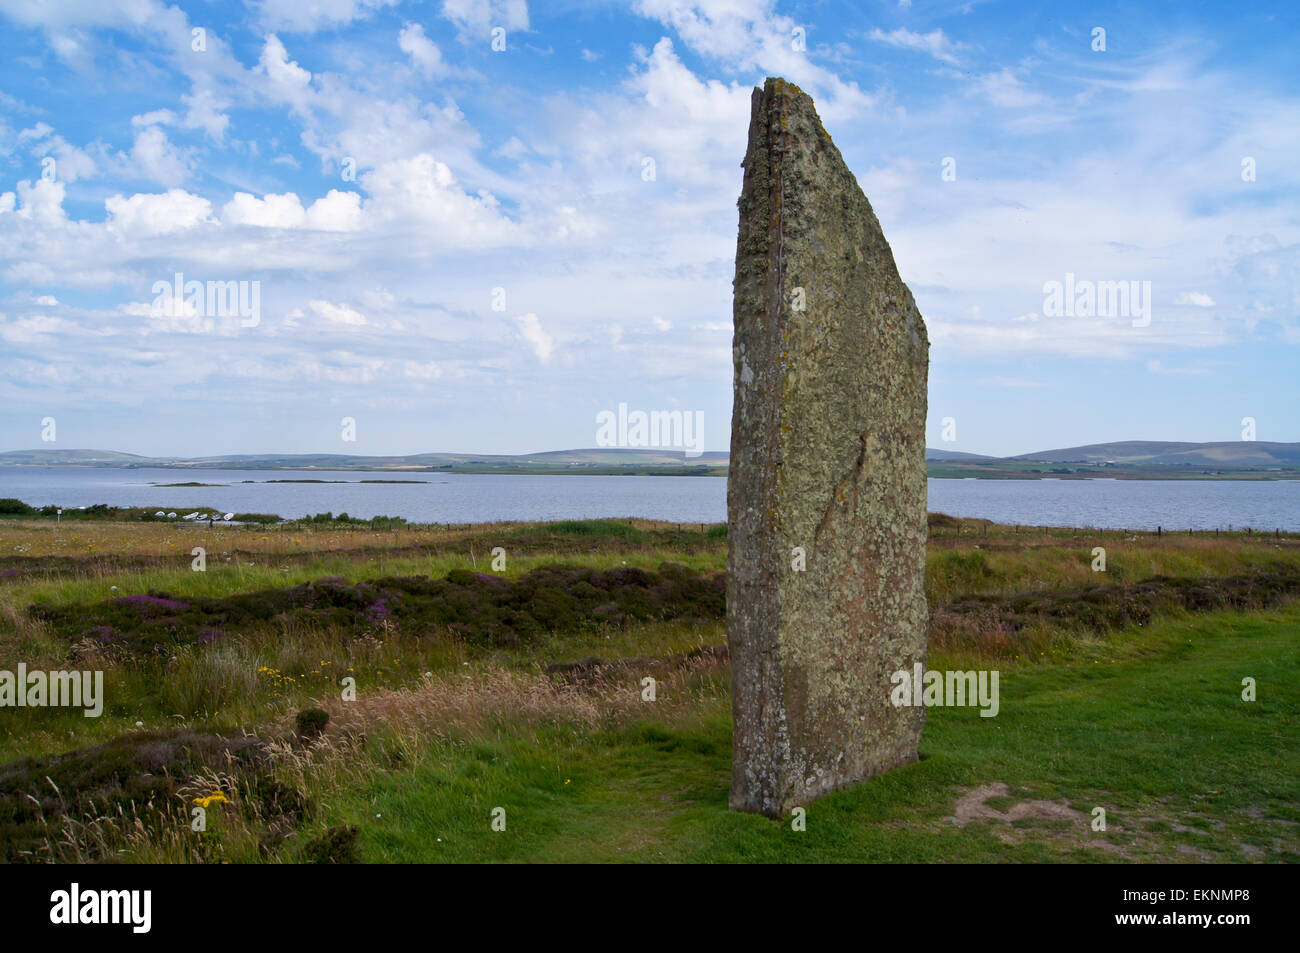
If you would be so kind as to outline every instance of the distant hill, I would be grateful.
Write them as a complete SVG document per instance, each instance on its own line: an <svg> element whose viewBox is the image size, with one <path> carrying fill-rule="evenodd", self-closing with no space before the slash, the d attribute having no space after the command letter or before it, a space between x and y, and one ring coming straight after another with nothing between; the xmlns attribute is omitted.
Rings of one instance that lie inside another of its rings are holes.
<svg viewBox="0 0 1300 953"><path fill-rule="evenodd" d="M926 461L956 461L995 460L999 458L984 455L966 452L926 448Z"/></svg>
<svg viewBox="0 0 1300 953"><path fill-rule="evenodd" d="M1300 467L1300 443L1285 443L1249 441L1202 443L1151 441L1123 441L1023 454L1007 459L1055 463L1078 463L1130 465L1153 465L1211 467Z"/></svg>
<svg viewBox="0 0 1300 953"><path fill-rule="evenodd" d="M592 448L513 455L458 453L424 453L395 456L377 456L342 454L238 454L191 458L154 457L100 450L29 450L0 452L0 466L60 466L194 469L260 469L427 470L431 469L474 470L491 469L510 470L577 471L634 468L705 469L711 471L728 466L728 452L712 451L688 457L684 450L607 448Z"/></svg>
<svg viewBox="0 0 1300 953"><path fill-rule="evenodd" d="M113 451L78 449L57 450L53 449L36 449L32 450L11 451L0 453L0 465L58 466L63 465L90 466L154 466L154 459L134 454Z"/></svg>

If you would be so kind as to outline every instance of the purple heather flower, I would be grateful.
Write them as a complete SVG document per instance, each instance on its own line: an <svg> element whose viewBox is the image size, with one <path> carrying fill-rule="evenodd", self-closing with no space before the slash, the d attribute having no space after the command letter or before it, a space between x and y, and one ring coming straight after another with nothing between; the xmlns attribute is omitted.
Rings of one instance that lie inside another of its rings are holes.
<svg viewBox="0 0 1300 953"><path fill-rule="evenodd" d="M372 604L364 610L365 615L368 621L373 625L379 625L386 621L392 613L391 600L386 597L382 597Z"/></svg>
<svg viewBox="0 0 1300 953"><path fill-rule="evenodd" d="M143 594L135 594L111 600L117 605L138 610L142 616L153 616L164 613L174 613L183 611L190 608L190 604L175 600L162 598Z"/></svg>

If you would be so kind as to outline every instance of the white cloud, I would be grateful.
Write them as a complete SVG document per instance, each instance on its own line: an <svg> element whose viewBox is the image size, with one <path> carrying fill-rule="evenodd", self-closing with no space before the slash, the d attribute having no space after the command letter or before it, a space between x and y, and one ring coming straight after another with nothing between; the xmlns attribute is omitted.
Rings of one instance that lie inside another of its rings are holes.
<svg viewBox="0 0 1300 953"><path fill-rule="evenodd" d="M79 28L124 27L145 23L157 12L161 10L161 4L148 0L86 0L54 4L50 4L37 0L27 0L27 2L6 2L5 11L7 16L28 26L39 26L49 30L67 30Z"/></svg>
<svg viewBox="0 0 1300 953"><path fill-rule="evenodd" d="M531 347L538 360L545 364L550 362L554 352L554 338L545 331L535 313L528 313L515 318L520 334Z"/></svg>
<svg viewBox="0 0 1300 953"><path fill-rule="evenodd" d="M296 229L310 229L326 231L354 231L362 225L361 197L357 193L332 190L305 210L299 197L293 193L278 194L269 193L260 199L248 193L238 191L221 211L221 222L227 225L248 225L267 228Z"/></svg>
<svg viewBox="0 0 1300 953"><path fill-rule="evenodd" d="M34 126L21 130L17 135L15 140L18 145L22 145L28 142L38 142L44 139L53 133L54 129L46 123L42 122L37 122Z"/></svg>
<svg viewBox="0 0 1300 953"><path fill-rule="evenodd" d="M0 339L10 343L39 343L49 335L64 333L78 329L76 325L60 317L48 315L27 315L0 319Z"/></svg>
<svg viewBox="0 0 1300 953"><path fill-rule="evenodd" d="M372 169L389 160L408 159L420 153L430 153L463 176L491 187L526 191L526 185L500 175L483 166L476 155L483 141L454 101L444 98L440 104L422 100L413 95L399 95L392 99L377 97L375 90L354 86L348 78L331 72L317 77L318 88L296 90L291 101L303 122L302 143L319 156L328 167L338 168L344 158L353 158L358 170Z"/></svg>
<svg viewBox="0 0 1300 953"><path fill-rule="evenodd" d="M363 326L367 324L366 316L342 304L334 304L325 300L311 300L307 306L317 315L332 323L355 326Z"/></svg>
<svg viewBox="0 0 1300 953"><path fill-rule="evenodd" d="M208 200L180 189L171 189L162 194L136 194L129 197L115 195L106 200L105 205L108 215L107 225L112 232L135 237L169 234L194 228L201 224L212 221L212 207Z"/></svg>
<svg viewBox="0 0 1300 953"><path fill-rule="evenodd" d="M62 207L66 191L64 182L41 178L32 183L25 180L17 183L18 216L45 226L56 226L66 222L66 215Z"/></svg>
<svg viewBox="0 0 1300 953"><path fill-rule="evenodd" d="M1037 105L1045 101L1045 97L1025 87L1017 76L1007 67L997 72L981 75L974 83L975 90L997 106L1010 109L1019 109Z"/></svg>
<svg viewBox="0 0 1300 953"><path fill-rule="evenodd" d="M417 23L406 23L399 34L399 48L410 57L413 65L428 79L446 75L447 69L438 46L427 38L421 25Z"/></svg>
<svg viewBox="0 0 1300 953"><path fill-rule="evenodd" d="M196 88L192 93L181 96L181 100L188 108L182 124L187 128L201 129L209 139L219 143L223 141L230 122L229 117L224 110L230 105L228 99L207 86L200 87L196 81Z"/></svg>
<svg viewBox="0 0 1300 953"><path fill-rule="evenodd" d="M39 122L32 127L21 130L14 139L19 146L31 144L31 154L41 158L43 164L47 157L56 160L52 171L54 177L69 183L95 175L97 171L96 164L88 153L66 141L63 137L54 134L53 128L44 122Z"/></svg>
<svg viewBox="0 0 1300 953"><path fill-rule="evenodd" d="M313 32L323 29L341 26L370 16L379 9L398 5L399 0L259 0L255 4L261 24L268 29L289 32Z"/></svg>
<svg viewBox="0 0 1300 953"><path fill-rule="evenodd" d="M349 191L330 190L327 195L317 200L307 209L304 224L304 228L336 232L355 231L362 227L362 216L361 197L358 193Z"/></svg>
<svg viewBox="0 0 1300 953"><path fill-rule="evenodd" d="M680 61L670 40L663 38L643 60L644 68L625 83L626 91L637 98L634 109L623 103L609 103L610 112L617 110L619 125L609 126L607 117L595 116L590 125L604 124L604 128L588 129L594 136L583 146L613 150L627 171L620 173L625 182L639 181L645 156L655 159L657 180L716 187L726 183L738 186L736 150L742 152L750 107L751 87L737 83L728 84L715 80L703 81Z"/></svg>
<svg viewBox="0 0 1300 953"><path fill-rule="evenodd" d="M174 147L163 130L157 126L151 125L139 130L136 134L130 157L139 175L166 187L173 187L182 184L189 175L189 164L186 156Z"/></svg>
<svg viewBox="0 0 1300 953"><path fill-rule="evenodd" d="M93 62L93 45L89 37L84 31L76 29L69 29L61 31L50 31L49 42L56 54L66 65L75 70L84 70L89 62Z"/></svg>
<svg viewBox="0 0 1300 953"><path fill-rule="evenodd" d="M947 37L940 28L925 34L911 31L904 28L898 28L887 33L875 27L868 35L871 40L899 48L923 52L945 63L955 65L959 62L956 51L962 46Z"/></svg>
<svg viewBox="0 0 1300 953"><path fill-rule="evenodd" d="M678 0L637 0L636 9L643 16L656 19L673 28L686 44L704 54L748 64L760 40L755 34L780 30L787 39L791 34L783 29L787 21L775 19L773 0L735 0L682 2Z"/></svg>
<svg viewBox="0 0 1300 953"><path fill-rule="evenodd" d="M283 43L276 35L270 34L266 38L257 68L269 79L268 94L275 100L288 104L300 110L306 110L313 75L290 59Z"/></svg>
<svg viewBox="0 0 1300 953"><path fill-rule="evenodd" d="M249 225L267 228L296 228L302 226L306 213L298 196L294 193L268 194L260 199L248 193L238 191L222 209L221 222L227 225Z"/></svg>
<svg viewBox="0 0 1300 953"><path fill-rule="evenodd" d="M528 30L530 25L526 0L444 0L441 10L442 16L455 24L462 41L486 39L494 27L503 27L507 32Z"/></svg>
<svg viewBox="0 0 1300 953"><path fill-rule="evenodd" d="M1187 305L1199 307L1215 307L1215 302L1212 297L1205 293L1193 291L1194 292L1182 292L1177 295L1175 303L1179 305Z"/></svg>
<svg viewBox="0 0 1300 953"><path fill-rule="evenodd" d="M167 291L146 302L132 301L118 306L118 312L129 317L148 318L147 325L141 329L141 334L192 334L203 335L221 333L229 334L230 329L212 317L205 317L194 299L176 295L170 286Z"/></svg>
<svg viewBox="0 0 1300 953"><path fill-rule="evenodd" d="M157 109L144 114L132 116L130 125L140 128L155 125L173 125L177 122L175 113L168 109Z"/></svg>
<svg viewBox="0 0 1300 953"><path fill-rule="evenodd" d="M507 244L527 243L528 238L523 229L497 211L495 199L488 193L473 197L464 192L448 166L426 152L409 158L385 162L360 179L372 198L365 205L366 213L384 221L417 221L430 228L428 236L430 245L459 248L478 248Z"/></svg>
<svg viewBox="0 0 1300 953"><path fill-rule="evenodd" d="M521 140L516 137L512 136L501 146L496 150L496 154L517 160L521 159L532 151Z"/></svg>
<svg viewBox="0 0 1300 953"><path fill-rule="evenodd" d="M674 30L686 46L698 54L708 57L728 72L750 74L756 71L784 77L809 91L817 100L821 118L845 119L859 114L873 105L875 99L862 91L855 82L848 82L820 64L817 58L793 48L793 33L798 26L807 30L810 25L776 13L774 0L637 0L634 8L640 15L657 20ZM808 36L810 48L814 45L815 32Z"/></svg>

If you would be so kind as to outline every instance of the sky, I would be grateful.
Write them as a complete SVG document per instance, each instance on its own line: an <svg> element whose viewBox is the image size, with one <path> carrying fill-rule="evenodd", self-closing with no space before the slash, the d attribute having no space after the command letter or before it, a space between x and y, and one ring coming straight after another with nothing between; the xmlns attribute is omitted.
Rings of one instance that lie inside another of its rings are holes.
<svg viewBox="0 0 1300 953"><path fill-rule="evenodd" d="M804 87L871 203L930 331L929 447L1003 455L1114 440L1240 440L1249 417L1257 440L1300 441L1300 59L1300 8L1295 4L937 2L786 3L775 0L424 0L256 0L168 4L158 0L0 0L0 450L97 448L163 456L272 452L399 454L435 451L513 453L595 446L602 411L682 411L703 422L703 449L727 450L731 409L731 284L751 89L773 74ZM1108 287L1091 315L1081 294Z"/></svg>

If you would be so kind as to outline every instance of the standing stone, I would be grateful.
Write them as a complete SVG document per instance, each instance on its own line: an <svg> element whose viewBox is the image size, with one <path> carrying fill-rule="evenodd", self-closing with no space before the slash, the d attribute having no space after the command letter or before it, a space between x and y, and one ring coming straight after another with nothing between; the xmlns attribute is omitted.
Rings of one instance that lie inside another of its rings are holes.
<svg viewBox="0 0 1300 953"><path fill-rule="evenodd" d="M734 395L728 499L729 533L727 615L733 674L734 747L730 807L779 817L825 793L916 760L925 709L891 704L891 675L926 660L928 611L924 593L927 495L924 436L927 399L928 337L912 296L901 280L879 222L803 90L772 77L754 94L742 193L734 291Z"/></svg>

